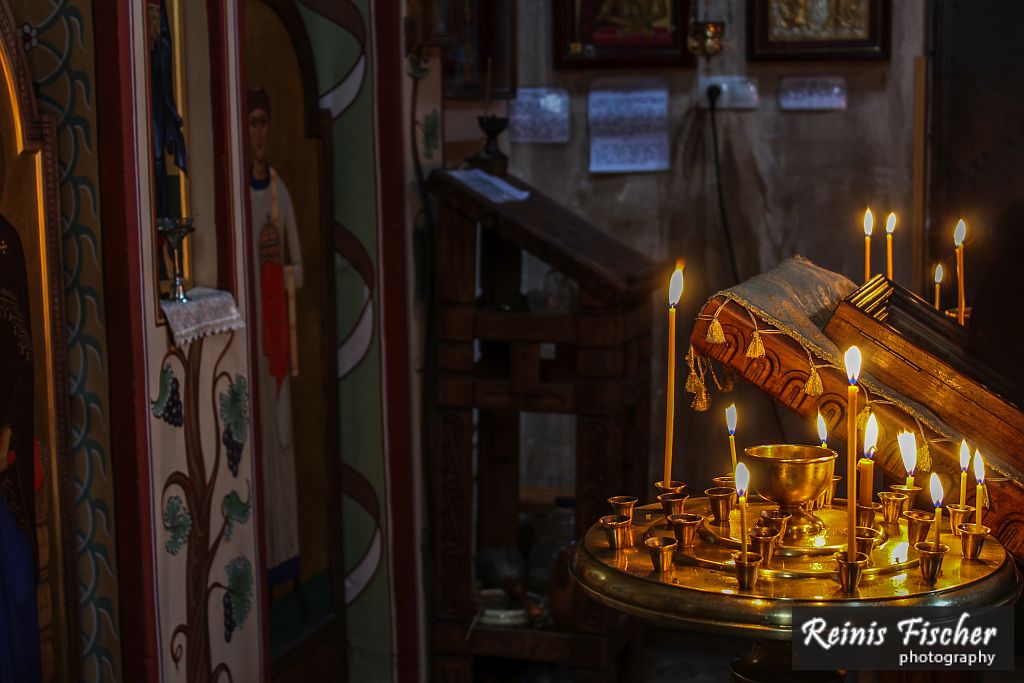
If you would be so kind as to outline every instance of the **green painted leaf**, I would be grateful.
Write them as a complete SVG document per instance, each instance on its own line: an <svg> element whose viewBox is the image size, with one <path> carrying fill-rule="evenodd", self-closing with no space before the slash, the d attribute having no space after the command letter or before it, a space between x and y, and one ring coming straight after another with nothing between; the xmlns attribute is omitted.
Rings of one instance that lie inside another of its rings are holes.
<svg viewBox="0 0 1024 683"><path fill-rule="evenodd" d="M236 375L235 379L229 386L227 390L219 395L220 417L225 426L230 432L232 437L239 445L244 444L246 438L249 418L248 409L248 402L249 396L246 378L241 375Z"/></svg>
<svg viewBox="0 0 1024 683"><path fill-rule="evenodd" d="M237 491L232 491L223 497L222 512L226 521L224 536L225 541L230 541L235 523L241 524L247 522L250 516L252 499L251 496L251 482L246 481L247 495L245 500L242 500Z"/></svg>
<svg viewBox="0 0 1024 683"><path fill-rule="evenodd" d="M228 584L227 593L232 604L233 618L239 628L243 625L251 607L253 574L250 560L244 556L239 556L229 562L225 568L228 578Z"/></svg>
<svg viewBox="0 0 1024 683"><path fill-rule="evenodd" d="M169 366L164 366L161 370L159 382L159 391L157 399L151 402L151 410L154 417L159 418L163 415L167 402L171 392L171 380L173 377L173 372Z"/></svg>
<svg viewBox="0 0 1024 683"><path fill-rule="evenodd" d="M165 543L165 550L172 555L176 555L187 542L192 523L190 513L179 496L172 496L167 501L163 516L163 526L170 533L170 537Z"/></svg>

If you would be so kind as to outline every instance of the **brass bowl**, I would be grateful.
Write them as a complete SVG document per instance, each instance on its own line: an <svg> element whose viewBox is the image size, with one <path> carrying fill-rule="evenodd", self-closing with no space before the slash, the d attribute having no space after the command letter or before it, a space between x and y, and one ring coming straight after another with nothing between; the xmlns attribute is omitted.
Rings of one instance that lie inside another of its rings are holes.
<svg viewBox="0 0 1024 683"><path fill-rule="evenodd" d="M763 499L778 504L781 510L792 515L786 530L786 538L822 531L826 525L809 511L813 502L826 491L832 482L837 452L826 447L805 445L763 445L745 448L745 462L750 472L752 490Z"/></svg>

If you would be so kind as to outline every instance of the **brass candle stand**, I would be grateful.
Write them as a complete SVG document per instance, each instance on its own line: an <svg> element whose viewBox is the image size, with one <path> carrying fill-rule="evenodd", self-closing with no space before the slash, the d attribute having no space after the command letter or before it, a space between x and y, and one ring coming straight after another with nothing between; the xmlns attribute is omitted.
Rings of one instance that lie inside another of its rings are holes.
<svg viewBox="0 0 1024 683"><path fill-rule="evenodd" d="M793 607L804 606L853 605L938 605L954 603L976 608L1014 604L1021 592L1022 580L1011 557L985 527L962 523L954 536L944 526L936 548L931 514L908 510L891 522L892 514L873 513L858 535L855 560L849 562L846 500L833 498L831 506L812 509L825 487L831 485L834 456L822 467L820 447L780 447L759 461L748 452L744 460L751 472L751 494L747 503L748 529L741 529L739 509L728 507L727 491L714 491L717 502L706 497L686 499L686 512L666 518L660 503L636 507L627 527L610 528L609 523L622 523L624 517L606 518L591 528L576 547L570 569L576 585L591 597L618 610L662 624L761 639L790 640ZM779 495L784 487L765 482L782 469L788 471L789 490L800 489L803 502ZM741 556L742 534L747 534L748 555ZM717 523L711 508L714 501L720 509L721 523ZM802 456L812 462L802 466L793 462ZM810 448L816 452L792 450Z"/></svg>

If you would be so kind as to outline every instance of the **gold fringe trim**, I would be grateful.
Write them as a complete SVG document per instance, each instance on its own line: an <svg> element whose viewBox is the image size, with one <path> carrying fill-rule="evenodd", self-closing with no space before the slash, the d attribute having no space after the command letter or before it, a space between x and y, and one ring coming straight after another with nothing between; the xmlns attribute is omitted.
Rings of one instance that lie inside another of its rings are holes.
<svg viewBox="0 0 1024 683"><path fill-rule="evenodd" d="M764 346L759 331L755 329L745 354L747 358L755 359L762 358L765 356Z"/></svg>
<svg viewBox="0 0 1024 683"><path fill-rule="evenodd" d="M804 387L804 393L809 396L819 396L823 394L823 384L820 376L816 368L812 364L811 366L810 373Z"/></svg>
<svg viewBox="0 0 1024 683"><path fill-rule="evenodd" d="M930 450L927 442L922 439L917 450L917 470L930 471L932 468L932 462L930 454Z"/></svg>
<svg viewBox="0 0 1024 683"><path fill-rule="evenodd" d="M712 320L707 329L706 338L707 343L712 344L720 344L726 341L723 328L716 316Z"/></svg>
<svg viewBox="0 0 1024 683"><path fill-rule="evenodd" d="M707 411L710 405L710 401L706 389L703 388L695 394L691 407L694 411L701 412Z"/></svg>

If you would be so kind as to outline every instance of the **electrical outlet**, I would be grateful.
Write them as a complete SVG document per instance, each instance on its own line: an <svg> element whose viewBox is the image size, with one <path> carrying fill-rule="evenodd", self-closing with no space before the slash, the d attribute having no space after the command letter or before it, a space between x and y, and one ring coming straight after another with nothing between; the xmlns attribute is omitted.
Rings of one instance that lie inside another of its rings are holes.
<svg viewBox="0 0 1024 683"><path fill-rule="evenodd" d="M698 80L698 107L705 109L709 108L707 93L708 88L713 85L718 85L722 91L716 103L716 109L756 109L758 105L758 92L756 79L746 76L707 76L701 75Z"/></svg>

